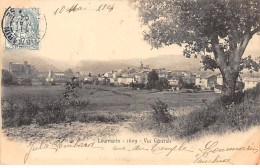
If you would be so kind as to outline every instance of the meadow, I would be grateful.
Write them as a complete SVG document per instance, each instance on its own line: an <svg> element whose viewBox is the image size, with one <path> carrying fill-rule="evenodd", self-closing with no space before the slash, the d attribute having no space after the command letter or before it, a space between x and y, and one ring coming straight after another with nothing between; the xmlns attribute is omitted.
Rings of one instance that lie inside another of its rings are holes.
<svg viewBox="0 0 260 168"><path fill-rule="evenodd" d="M114 136L121 132L129 131L134 133L149 132L156 136L171 137L190 140L196 138L200 138L208 134L222 134L228 131L243 131L260 124L260 105L259 107L260 83L257 87L236 95L232 99L229 97L222 97L218 94L211 92L190 93L184 90L176 91L136 90L126 87L117 87L86 84L80 87L76 87L72 92L66 90L66 86L57 85L21 86L16 86L2 87L2 124L4 132L9 138L13 138L25 141L45 138L52 139L63 138L65 137L74 139L79 137L84 138L107 136ZM72 96L72 99L64 99L64 94L76 94L76 97Z"/></svg>
<svg viewBox="0 0 260 168"><path fill-rule="evenodd" d="M126 112L133 111L138 112L146 110L151 110L151 103L152 105L157 98L168 104L169 108L177 108L189 106L200 106L206 104L203 100L207 99L207 103L211 102L219 95L212 92L208 93L204 92L198 93L187 93L177 92L163 91L163 92L143 90L134 90L130 88L124 87L115 87L95 85L84 85L82 88L77 90L80 99L91 101L88 107L88 111L99 111L122 112ZM47 100L56 100L61 97L64 91L65 86L43 86L18 86L2 87L2 100L12 99L14 102L19 103L23 102L28 97L35 102L39 102Z"/></svg>

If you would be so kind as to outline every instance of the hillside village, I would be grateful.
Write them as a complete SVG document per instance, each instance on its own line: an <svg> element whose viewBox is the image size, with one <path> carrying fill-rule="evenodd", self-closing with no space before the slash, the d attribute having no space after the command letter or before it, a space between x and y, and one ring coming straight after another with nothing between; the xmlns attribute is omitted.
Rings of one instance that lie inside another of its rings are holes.
<svg viewBox="0 0 260 168"><path fill-rule="evenodd" d="M31 85L49 85L63 84L69 81L73 78L79 81L90 84L98 84L116 86L129 86L132 84L143 84L145 87L148 82L148 76L151 71L156 71L160 79L167 79L169 87L168 91L180 90L182 88L192 89L196 88L197 90L204 91L213 91L217 93L221 93L221 89L223 84L223 79L221 74L207 73L203 72L199 73L195 73L187 71L174 71L168 70L165 68L152 69L149 65L144 65L141 61L139 68L133 68L129 67L125 69L119 69L106 72L102 74L96 74L88 73L88 75L84 75L80 72L73 72L71 68L62 72L55 72L51 70L48 72L38 72L37 68L33 65L31 65L26 61L23 63L19 63L9 62L9 70L1 70L4 72L10 72L17 80L18 84L23 84L25 79L31 80ZM254 87L259 81L260 83L260 79L257 75L257 77L243 78L245 79L239 78L237 83L243 83L244 85L243 89L245 90Z"/></svg>

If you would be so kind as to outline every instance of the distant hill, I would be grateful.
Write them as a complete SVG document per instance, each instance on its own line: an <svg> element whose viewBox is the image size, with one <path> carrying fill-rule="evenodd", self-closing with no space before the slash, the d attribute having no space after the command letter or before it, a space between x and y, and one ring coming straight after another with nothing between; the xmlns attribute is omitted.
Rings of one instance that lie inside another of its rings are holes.
<svg viewBox="0 0 260 168"><path fill-rule="evenodd" d="M144 59L134 58L136 59L116 60L103 61L89 60L82 60L75 63L69 63L69 62L52 59L36 55L29 54L23 51L13 51L11 52L4 52L4 55L2 57L2 65L3 69L8 69L9 62L23 63L24 61L28 61L28 63L34 65L41 72L48 72L50 69L54 71L63 71L70 68L74 71L78 71L82 73L87 74L90 72L96 74L101 74L109 71L131 67L132 68L136 68L140 67L140 62L144 63L144 66L148 64L151 68L164 68L175 71L177 70L181 70L195 72L203 72L204 70L198 71L202 67L200 63L200 59L190 58L186 58L180 55L163 55L155 57ZM246 70L242 76L251 76L253 75L247 72ZM259 76L259 72L252 74ZM260 56L256 59L259 60Z"/></svg>
<svg viewBox="0 0 260 168"><path fill-rule="evenodd" d="M200 60L193 58L189 59L182 56L174 55L167 55L159 56L145 59L141 59L135 58L137 59L115 60L104 61L86 60L81 60L74 64L63 61L56 60L36 55L32 55L22 51L17 52L5 53L2 58L2 66L4 69L8 69L9 62L23 63L24 61L28 61L28 63L34 65L41 72L46 72L50 70L57 71L63 71L71 67L74 71L78 71L86 74L90 72L96 74L101 74L107 71L109 71L131 67L132 68L138 68L141 61L144 65L148 65L152 68L165 68L171 70L181 70L198 71L200 64Z"/></svg>
<svg viewBox="0 0 260 168"><path fill-rule="evenodd" d="M128 60L129 63L135 64L139 66L140 65L140 61L142 61L144 65L149 64L151 68L161 68L163 67L170 70L183 70L194 71L198 71L201 66L199 58L187 58L181 55L162 55L154 57L153 57L141 60L135 59Z"/></svg>
<svg viewBox="0 0 260 168"><path fill-rule="evenodd" d="M129 67L136 68L136 66L134 65L128 64L128 62L126 61L101 61L85 60L81 60L83 61L79 61L72 69L75 71L83 72L88 73L90 72L96 74L102 74L108 71L110 71L114 70L127 68Z"/></svg>
<svg viewBox="0 0 260 168"><path fill-rule="evenodd" d="M77 71L82 71L95 73L95 74L99 73L103 73L107 71L115 70L129 67L136 68L140 67L140 63L141 61L144 65L149 65L151 69L152 68L165 68L171 70L183 70L194 71L198 71L200 67L200 59L195 59L193 58L189 59L179 55L162 55L164 56L159 56L145 59L141 59L135 58L136 59L117 60L103 61L83 60L78 62L74 69Z"/></svg>
<svg viewBox="0 0 260 168"><path fill-rule="evenodd" d="M27 54L26 52L21 51L17 52L19 51L15 52L5 53L2 57L2 68L4 69L8 69L9 65L9 62L22 63L24 63L24 61L28 61L28 64L32 64L33 65L41 72L48 72L50 69L54 71L59 71L64 70L68 68L68 65L52 59L46 58L40 56Z"/></svg>

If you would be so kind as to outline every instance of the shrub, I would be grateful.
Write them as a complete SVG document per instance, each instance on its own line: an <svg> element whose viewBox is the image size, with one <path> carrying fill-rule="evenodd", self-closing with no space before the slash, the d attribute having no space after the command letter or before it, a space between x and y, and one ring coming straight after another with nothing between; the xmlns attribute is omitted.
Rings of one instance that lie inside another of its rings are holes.
<svg viewBox="0 0 260 168"><path fill-rule="evenodd" d="M62 101L59 101L55 102L46 102L43 107L39 113L36 117L36 123L40 125L43 125L53 123L58 123L66 121L66 117L65 110L66 108L63 102Z"/></svg>
<svg viewBox="0 0 260 168"><path fill-rule="evenodd" d="M243 93L241 92L236 92L234 96L230 97L231 96L223 96L217 99L213 102L205 107L198 109L193 111L187 115L181 116L177 118L178 123L176 128L179 135L179 137L184 137L188 138L192 137L196 133L208 132L219 133L223 133L227 130L237 130L241 131L246 129L252 126L260 124L260 111L259 107L260 83L256 87L248 90Z"/></svg>
<svg viewBox="0 0 260 168"><path fill-rule="evenodd" d="M21 84L24 85L26 85L31 86L32 84L32 80L28 78L25 78L21 80Z"/></svg>
<svg viewBox="0 0 260 168"><path fill-rule="evenodd" d="M260 84L259 82L256 86L256 87L249 89L247 89L244 93L244 98L250 100L254 100L258 98L260 94Z"/></svg>
<svg viewBox="0 0 260 168"><path fill-rule="evenodd" d="M144 89L145 85L144 83L132 83L134 82L130 83L130 87L134 88L132 89L138 89L136 88L143 89Z"/></svg>
<svg viewBox="0 0 260 168"><path fill-rule="evenodd" d="M66 105L69 106L74 107L72 108L82 109L86 108L90 103L89 99L88 101L80 100L71 100L67 102Z"/></svg>
<svg viewBox="0 0 260 168"><path fill-rule="evenodd" d="M178 130L179 137L185 137L190 136L202 130L204 130L208 128L208 127L216 122L219 116L218 115L218 110L221 110L217 107L219 106L209 106L199 109L197 109L193 111L187 115L185 115L178 117Z"/></svg>
<svg viewBox="0 0 260 168"><path fill-rule="evenodd" d="M25 101L25 103L19 113L18 112L15 119L17 120L18 124L18 126L25 125L30 125L33 121L35 117L39 110L39 105L37 103L33 103L30 99L31 98L27 98Z"/></svg>
<svg viewBox="0 0 260 168"><path fill-rule="evenodd" d="M25 104L22 104L22 108L17 105L13 103L14 102L10 100L6 101L3 103L4 107L2 107L2 113L3 123L3 127L15 127L23 125L29 125L33 122L35 117L39 110L39 105L35 103L34 105L31 100L28 97L25 101Z"/></svg>
<svg viewBox="0 0 260 168"><path fill-rule="evenodd" d="M219 117L219 119L218 119L215 127L225 127L226 129L237 130L241 131L242 130L249 128L250 126L257 125L260 123L260 114L259 103L259 99L253 100L247 100L248 99L245 100L239 104L234 103L228 106L220 112Z"/></svg>
<svg viewBox="0 0 260 168"><path fill-rule="evenodd" d="M14 104L15 103L11 100L6 100L8 101L2 101L2 121L3 127L11 127L18 126L18 125L15 121L14 119L16 115L19 111L18 106Z"/></svg>
<svg viewBox="0 0 260 168"><path fill-rule="evenodd" d="M172 121L172 117L168 110L168 105L163 102L159 99L155 101L155 104L151 105L152 109L154 110L153 117L154 119L158 124L163 123L168 123Z"/></svg>
<svg viewBox="0 0 260 168"><path fill-rule="evenodd" d="M79 112L74 110L74 109L68 109L70 110L66 110L65 114L66 118L65 117L66 122L69 122L71 126L71 122L78 120L77 119L78 113Z"/></svg>
<svg viewBox="0 0 260 168"><path fill-rule="evenodd" d="M7 86L10 85L18 85L17 79L15 77L12 73L7 70L2 70L2 82L1 80L2 84L3 85Z"/></svg>
<svg viewBox="0 0 260 168"><path fill-rule="evenodd" d="M227 105L229 105L233 103L237 104L241 103L244 99L244 95L245 95L243 92L240 91L236 92L235 93L233 96L224 95L219 98L221 99L218 99L214 102L219 101L218 103L220 103L226 106Z"/></svg>
<svg viewBox="0 0 260 168"><path fill-rule="evenodd" d="M84 80L83 84L93 84L93 81Z"/></svg>

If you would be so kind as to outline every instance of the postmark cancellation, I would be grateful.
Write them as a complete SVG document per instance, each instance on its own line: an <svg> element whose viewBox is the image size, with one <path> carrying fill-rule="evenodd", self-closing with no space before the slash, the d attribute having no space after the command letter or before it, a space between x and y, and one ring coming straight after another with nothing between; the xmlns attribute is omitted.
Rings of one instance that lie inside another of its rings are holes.
<svg viewBox="0 0 260 168"><path fill-rule="evenodd" d="M39 47L40 41L44 36L46 31L47 25L46 19L45 16L40 13L40 9L38 8L16 8L8 7L6 10L2 19L1 25L4 36L4 46L5 50L17 50L22 49L35 50L39 50Z"/></svg>

